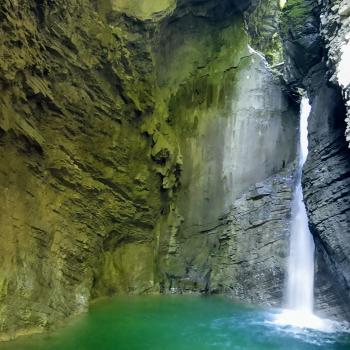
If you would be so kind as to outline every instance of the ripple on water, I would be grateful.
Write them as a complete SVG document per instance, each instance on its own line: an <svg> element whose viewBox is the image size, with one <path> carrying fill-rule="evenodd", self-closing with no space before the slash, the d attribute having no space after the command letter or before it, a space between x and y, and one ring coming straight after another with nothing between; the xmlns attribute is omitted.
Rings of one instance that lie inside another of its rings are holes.
<svg viewBox="0 0 350 350"><path fill-rule="evenodd" d="M88 314L81 316L81 321L72 323L69 327L57 331L50 334L20 339L10 343L0 344L0 350L156 350L350 350L350 338L341 328L331 333L313 329L295 327L274 322L280 310L266 310L238 305L228 299L215 297L202 298L198 297L174 297L170 296L156 297L115 298L95 304Z"/></svg>
<svg viewBox="0 0 350 350"><path fill-rule="evenodd" d="M349 334L350 332L349 324L346 322L339 322L332 320L321 318L311 313L302 312L298 311L286 309L275 313L270 313L265 322L272 327L273 327L279 332L288 334L296 338L308 343L317 345L334 344L338 342L340 337L345 334Z"/></svg>

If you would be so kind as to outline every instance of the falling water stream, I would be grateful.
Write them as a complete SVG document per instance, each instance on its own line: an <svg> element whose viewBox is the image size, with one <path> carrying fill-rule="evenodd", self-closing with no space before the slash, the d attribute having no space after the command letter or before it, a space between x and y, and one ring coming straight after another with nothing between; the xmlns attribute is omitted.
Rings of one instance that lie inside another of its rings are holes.
<svg viewBox="0 0 350 350"><path fill-rule="evenodd" d="M332 332L337 327L337 323L329 320L319 318L313 313L314 299L314 252L315 248L313 238L309 230L307 213L303 198L302 181L302 170L308 154L308 119L311 109L308 99L304 96L301 102L300 117L299 159L297 173L297 180L292 207L292 215L290 245L290 249L288 263L288 277L286 295L286 303L287 309L277 316L276 323L280 325L288 325L301 328L309 328L316 329L328 332Z"/></svg>
<svg viewBox="0 0 350 350"><path fill-rule="evenodd" d="M301 181L302 175L302 169L307 157L308 151L308 130L307 132L308 117L310 113L310 106L306 97L304 97L301 102L300 125L300 151L297 175L297 183L292 204L292 218L291 227L290 250L288 265L287 303L289 309L298 311L307 314L312 314L313 310L314 263L314 243L313 238L309 230L307 213L303 199L303 194Z"/></svg>

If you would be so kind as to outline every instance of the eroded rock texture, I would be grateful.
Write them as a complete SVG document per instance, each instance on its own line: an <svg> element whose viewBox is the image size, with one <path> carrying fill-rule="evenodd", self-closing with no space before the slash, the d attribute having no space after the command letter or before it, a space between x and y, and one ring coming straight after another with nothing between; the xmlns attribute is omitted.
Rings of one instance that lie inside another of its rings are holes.
<svg viewBox="0 0 350 350"><path fill-rule="evenodd" d="M284 170L295 158L296 120L293 107L282 91L280 82L269 70L262 57L251 51L244 54L239 64L230 75L231 93L225 97L225 104L221 104L214 109L199 111L197 103L190 103L193 110L189 115L199 114L199 136L186 134L181 144L184 161L183 165L182 186L173 210L174 222L169 238L163 234L160 241L161 257L165 261L160 264L160 268L165 277L163 289L168 290L193 290L229 292L245 300L269 303L280 303L283 289L283 276L286 265L285 258L288 247L288 218L292 193L291 184L286 181L287 190L283 187L282 180L271 190L261 195L265 199L255 202L247 198L253 197L251 186L261 182ZM188 100L182 94L180 100ZM256 193L256 200L260 199L260 195ZM290 170L288 177L294 171Z"/></svg>
<svg viewBox="0 0 350 350"><path fill-rule="evenodd" d="M346 115L340 91L329 87L325 83L320 86L312 104L312 112L310 116L310 152L304 171L303 185L310 221L310 227L316 239L318 265L316 272L316 282L319 282L318 301L325 310L334 314L349 317L349 270L350 234L349 230L350 212L350 171L349 150L344 136L345 124L344 120ZM325 285L323 274L331 276ZM326 261L326 266L322 266L322 260ZM324 286L334 284L333 288Z"/></svg>
<svg viewBox="0 0 350 350"><path fill-rule="evenodd" d="M1 201L0 222L0 332L2 337L40 330L87 308L90 299L117 293L134 293L184 291L226 292L244 300L274 304L280 301L288 237L287 230L295 148L296 119L294 106L282 90L282 85L260 55L249 49L242 12L251 4L247 1L133 1L89 0L27 1L3 0L0 5L0 197Z"/></svg>
<svg viewBox="0 0 350 350"><path fill-rule="evenodd" d="M171 292L183 292L196 290L214 293L224 293L246 302L268 305L281 305L285 275L286 259L288 252L289 222L290 216L290 203L294 186L293 170L289 169L278 175L267 179L250 187L245 193L235 199L229 211L221 216L213 226L198 228L180 230L176 235L176 241L169 247L167 261L164 265L165 272L167 277L166 283L163 287Z"/></svg>
<svg viewBox="0 0 350 350"><path fill-rule="evenodd" d="M251 6L246 12L246 19L247 29L252 41L252 46L264 54L269 63L274 66L279 65L283 62L283 51L280 33L279 32L279 27L281 16L281 6L282 2L273 0L265 0L263 1L255 1L257 2L256 6Z"/></svg>
<svg viewBox="0 0 350 350"><path fill-rule="evenodd" d="M282 30L284 34L287 67L285 76L291 86L306 89L310 98L312 109L309 121L309 155L304 168L303 181L305 200L307 206L311 230L315 238L316 246L316 292L317 312L338 317L349 318L350 285L349 281L350 267L349 261L350 253L350 205L350 154L345 136L346 126L346 102L348 98L336 76L337 66L336 51L340 52L340 48L346 41L346 35L341 34L348 22L344 13L340 18L341 2L318 2L303 0L289 1L285 10Z"/></svg>
<svg viewBox="0 0 350 350"><path fill-rule="evenodd" d="M140 118L150 116L154 108L154 77L149 67L153 61L145 47L127 47L126 33L120 29L109 26L89 1L25 2L3 1L0 6L1 21L0 72L1 79L0 152L1 219L0 332L24 330L49 325L87 307L98 261L106 243L114 239L127 243L138 242L138 250L142 252L145 261L153 261L153 229L162 209L161 181L149 156L152 140L141 132ZM125 278L119 277L121 289L133 288L141 290L152 288L153 264L144 264L142 268L140 281L134 285ZM129 269L135 268L120 263L120 273L128 275Z"/></svg>

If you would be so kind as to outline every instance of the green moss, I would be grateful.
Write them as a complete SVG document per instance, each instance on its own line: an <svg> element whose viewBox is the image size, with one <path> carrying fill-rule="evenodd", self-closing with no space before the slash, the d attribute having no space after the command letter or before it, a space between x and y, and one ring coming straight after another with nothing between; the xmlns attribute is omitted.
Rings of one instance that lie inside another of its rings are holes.
<svg viewBox="0 0 350 350"><path fill-rule="evenodd" d="M125 12L129 15L137 17L143 19L149 19L154 17L158 14L163 12L167 13L168 12L175 7L175 0L155 0L151 1L147 0L111 0L112 10L117 11L121 11Z"/></svg>
<svg viewBox="0 0 350 350"><path fill-rule="evenodd" d="M247 15L247 20L248 30L251 37L251 45L260 52L264 53L268 62L272 65L277 64L283 61L283 53L280 35L279 34L279 25L281 13L281 9L276 1L277 0L270 0L266 1L260 1L253 11Z"/></svg>
<svg viewBox="0 0 350 350"><path fill-rule="evenodd" d="M148 243L136 244L129 243L116 247L112 246L110 252L106 246L106 251L103 257L103 263L97 283L95 286L95 297L118 294L139 294L149 292L155 292L157 287L154 281L154 249L153 245Z"/></svg>
<svg viewBox="0 0 350 350"><path fill-rule="evenodd" d="M309 18L313 8L313 4L308 0L288 0L286 5L283 9L282 13L281 26L281 32L287 33L290 28L295 32L302 32Z"/></svg>
<svg viewBox="0 0 350 350"><path fill-rule="evenodd" d="M159 20L174 9L172 0L148 1L45 1L36 18L28 0L18 3L5 0L0 6L4 21L0 23L0 105L0 201L3 205L0 215L2 225L0 255L1 265L6 267L0 273L0 321L3 332L52 324L87 307L89 298L108 294L129 292L138 293L159 290L158 280L164 282L166 271L158 271L160 262L176 275L183 275L191 262L175 260L185 206L179 200L180 189L187 190L186 177L190 173L202 170L205 165L200 162L200 153L214 140L204 139L218 119L224 119L229 115L234 94L236 72L247 64L244 58L250 55L243 19L240 15L224 15L212 20L206 3L195 3L189 11L182 11L163 21ZM204 243L194 238L185 254L194 247L198 252L196 262L205 270L207 251L201 249ZM198 11L198 16L191 15L192 11Z"/></svg>

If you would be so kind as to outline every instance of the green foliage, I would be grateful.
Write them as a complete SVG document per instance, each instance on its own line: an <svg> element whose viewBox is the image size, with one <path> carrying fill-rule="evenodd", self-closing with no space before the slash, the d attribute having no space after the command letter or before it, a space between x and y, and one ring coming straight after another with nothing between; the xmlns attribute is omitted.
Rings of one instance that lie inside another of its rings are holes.
<svg viewBox="0 0 350 350"><path fill-rule="evenodd" d="M287 33L289 29L295 32L301 32L304 27L313 8L311 0L288 0L285 7L283 8L281 20L281 32Z"/></svg>
<svg viewBox="0 0 350 350"><path fill-rule="evenodd" d="M254 10L254 11L247 15L247 20L248 30L251 37L251 45L264 54L268 62L272 65L279 63L283 61L283 53L280 35L279 34L279 26L281 10L276 0L270 0L266 1L261 1Z"/></svg>

